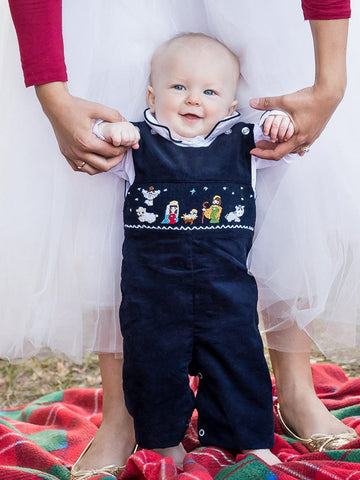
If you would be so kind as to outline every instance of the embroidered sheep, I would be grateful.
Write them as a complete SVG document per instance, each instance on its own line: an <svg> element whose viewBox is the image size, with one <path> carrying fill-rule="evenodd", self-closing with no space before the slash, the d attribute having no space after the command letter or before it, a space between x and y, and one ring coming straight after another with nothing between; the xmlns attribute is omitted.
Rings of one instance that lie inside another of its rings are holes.
<svg viewBox="0 0 360 480"><path fill-rule="evenodd" d="M136 209L136 212L138 216L139 221L142 222L153 223L155 222L158 215L150 212L147 212L145 207L140 207Z"/></svg>
<svg viewBox="0 0 360 480"><path fill-rule="evenodd" d="M225 215L225 217L228 222L232 222L232 221L236 222L240 222L241 221L240 219L243 215L245 211L245 207L242 205L236 205L235 207L235 211L232 211Z"/></svg>

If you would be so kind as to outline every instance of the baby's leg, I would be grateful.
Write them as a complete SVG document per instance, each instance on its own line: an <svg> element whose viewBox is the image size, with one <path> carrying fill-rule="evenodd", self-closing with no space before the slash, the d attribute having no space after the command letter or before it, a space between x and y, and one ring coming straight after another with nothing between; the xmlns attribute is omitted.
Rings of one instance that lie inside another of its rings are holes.
<svg viewBox="0 0 360 480"><path fill-rule="evenodd" d="M177 466L182 467L183 465L183 460L186 454L186 452L184 448L180 442L177 446L173 447L154 449L152 450L155 452L165 457L171 457L174 461L174 462Z"/></svg>
<svg viewBox="0 0 360 480"><path fill-rule="evenodd" d="M129 239L124 257L122 281L123 297L120 309L121 324L124 342L124 357L123 378L124 392L128 411L133 416L137 443L141 448L148 449L173 458L176 464L182 465L185 452L180 443L184 437L194 408L194 395L189 385L188 366L191 361L193 344L192 338L193 320L191 299L192 275L178 266L184 265L184 259L188 258L187 244L182 238L168 237L159 244L163 248L168 248L167 240L172 240L169 252L175 252L169 265L170 254L164 256L160 251L155 263L147 260L154 258L153 245L161 238L156 235L148 235L149 242L137 241L137 237L132 238L129 233ZM176 307L174 311L174 284L179 298L176 299Z"/></svg>
<svg viewBox="0 0 360 480"><path fill-rule="evenodd" d="M243 450L244 455L245 454L251 454L255 455L265 462L266 463L270 465L274 465L280 463L282 463L281 462L278 457L277 457L268 449L252 449L250 450Z"/></svg>

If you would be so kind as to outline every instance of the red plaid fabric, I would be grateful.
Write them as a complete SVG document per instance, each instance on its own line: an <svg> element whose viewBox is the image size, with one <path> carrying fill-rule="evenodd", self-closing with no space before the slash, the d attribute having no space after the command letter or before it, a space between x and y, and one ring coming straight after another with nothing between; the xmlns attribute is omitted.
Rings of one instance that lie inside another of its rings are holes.
<svg viewBox="0 0 360 480"><path fill-rule="evenodd" d="M0 410L0 480L40 480L69 479L69 470L89 441L94 435L101 421L102 391L93 389L71 389L61 392L56 392L23 406L17 408ZM236 452L231 452L215 447L200 447L196 433L196 412L184 439L184 445L188 453L185 459L183 470L178 469L170 458L164 458L151 451L141 450L130 457L125 471L122 476L122 480L209 480L214 477L218 480L256 479L273 480L301 479L330 480L360 480L360 440L352 441L346 449L324 453L311 453L301 444L284 436L277 421L274 452L283 462L277 466L269 467L253 455L246 455ZM313 366L314 381L317 393L324 403L335 415L360 433L360 379L348 379L341 369L333 365L320 364ZM92 480L109 479L114 477L95 476ZM196 381L192 380L192 387L196 388ZM274 387L274 397L276 401L276 392Z"/></svg>

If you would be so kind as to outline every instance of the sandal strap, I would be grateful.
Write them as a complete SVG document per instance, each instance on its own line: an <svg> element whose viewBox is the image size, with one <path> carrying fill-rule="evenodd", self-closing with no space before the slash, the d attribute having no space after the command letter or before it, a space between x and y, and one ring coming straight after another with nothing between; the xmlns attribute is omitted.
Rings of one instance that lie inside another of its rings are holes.
<svg viewBox="0 0 360 480"><path fill-rule="evenodd" d="M112 475L116 479L124 470L126 466L109 465L109 466L98 468L100 469L88 470L83 470L76 472L71 471L70 480L86 480L95 476L96 475Z"/></svg>
<svg viewBox="0 0 360 480"><path fill-rule="evenodd" d="M280 408L280 406L277 402L276 409L278 418L282 428L290 437L295 439L302 443L302 444L311 446L312 444L312 439L310 438L304 438L300 437L294 432L293 432L285 422L282 416Z"/></svg>
<svg viewBox="0 0 360 480"><path fill-rule="evenodd" d="M100 467L99 469L85 470L77 470L76 467L80 461L84 456L89 449L93 442L93 438L85 448L78 459L73 466L70 473L70 480L86 480L96 475L111 475L115 477L115 478L119 477L122 472L126 469L126 465L121 466L117 465L111 465ZM136 444L133 449L132 454L136 453L138 449L138 445Z"/></svg>
<svg viewBox="0 0 360 480"><path fill-rule="evenodd" d="M321 452L323 451L334 450L340 448L350 442L358 438L356 432L354 431L352 432L346 432L339 434L313 434L311 437L312 443L313 441L314 450Z"/></svg>
<svg viewBox="0 0 360 480"><path fill-rule="evenodd" d="M292 438L298 441L308 447L312 451L317 451L321 452L324 451L337 449L358 438L358 436L354 429L348 432L344 432L340 434L321 434L323 433L314 434L309 438L304 438L300 437L293 431L289 427L286 423L281 413L280 407L277 403L276 408L277 415L282 428L286 434Z"/></svg>

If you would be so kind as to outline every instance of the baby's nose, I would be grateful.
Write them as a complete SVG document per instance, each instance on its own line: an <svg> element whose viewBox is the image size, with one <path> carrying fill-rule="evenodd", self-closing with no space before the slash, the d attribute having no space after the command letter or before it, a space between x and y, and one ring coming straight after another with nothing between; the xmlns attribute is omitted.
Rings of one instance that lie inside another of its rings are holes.
<svg viewBox="0 0 360 480"><path fill-rule="evenodd" d="M189 92L189 95L187 96L186 103L193 105L200 105L201 101L200 100L200 96L193 92Z"/></svg>

